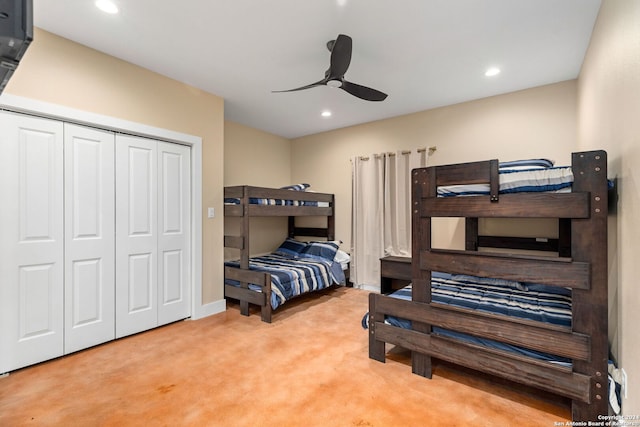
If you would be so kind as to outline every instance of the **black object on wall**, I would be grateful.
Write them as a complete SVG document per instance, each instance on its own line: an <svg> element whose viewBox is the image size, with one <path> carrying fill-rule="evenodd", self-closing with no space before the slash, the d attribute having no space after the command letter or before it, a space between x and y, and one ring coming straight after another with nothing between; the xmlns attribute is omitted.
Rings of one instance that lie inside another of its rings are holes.
<svg viewBox="0 0 640 427"><path fill-rule="evenodd" d="M33 38L33 5L32 0L0 0L0 95L17 67Z"/></svg>

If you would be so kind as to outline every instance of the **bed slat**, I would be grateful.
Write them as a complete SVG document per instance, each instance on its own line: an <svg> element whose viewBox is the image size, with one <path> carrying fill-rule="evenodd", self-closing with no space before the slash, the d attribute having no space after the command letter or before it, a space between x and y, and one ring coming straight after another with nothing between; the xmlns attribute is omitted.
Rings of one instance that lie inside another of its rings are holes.
<svg viewBox="0 0 640 427"><path fill-rule="evenodd" d="M559 239L553 238L546 238L542 239L538 238L523 238L503 236L481 236L483 235L477 237L477 244L479 247L490 248L498 248L524 250L540 251L555 252L559 252Z"/></svg>
<svg viewBox="0 0 640 427"><path fill-rule="evenodd" d="M375 299L376 311L391 316L399 317L416 322L420 322L463 333L503 342L509 344L573 359L588 360L590 356L589 351L589 340L586 335L573 333L569 330L561 330L547 327L544 323L530 321L520 324L511 320L501 319L499 315L489 315L482 313L477 313L462 309L451 310L441 305L437 306L417 303L411 304L396 298L378 295Z"/></svg>
<svg viewBox="0 0 640 427"><path fill-rule="evenodd" d="M247 301L250 303L262 306L266 303L264 293L258 292L243 288L241 288L231 285L225 285L225 296L230 298Z"/></svg>
<svg viewBox="0 0 640 427"><path fill-rule="evenodd" d="M326 228L299 227L295 227L292 232L291 237L297 236L316 237L321 237L328 238L329 230Z"/></svg>
<svg viewBox="0 0 640 427"><path fill-rule="evenodd" d="M573 373L568 369L498 350L484 348L476 345L455 341L432 334L428 335L415 331L395 327L381 323L376 325L376 336L382 341L398 345L409 350L428 354L434 357L504 378L517 382L524 382L529 385L584 402L590 402L590 395L588 385L590 381L586 375Z"/></svg>
<svg viewBox="0 0 640 427"><path fill-rule="evenodd" d="M435 182L437 186L442 186L460 184L481 184L490 182L491 164L491 160L487 161L482 161L438 166L437 172L435 178Z"/></svg>
<svg viewBox="0 0 640 427"><path fill-rule="evenodd" d="M263 205L259 205L249 204L247 207L249 216L324 216L328 216L332 215L333 209L329 207L299 206L285 206Z"/></svg>
<svg viewBox="0 0 640 427"><path fill-rule="evenodd" d="M224 215L230 217L239 217L243 216L244 209L244 205L225 205L224 208Z"/></svg>
<svg viewBox="0 0 640 427"><path fill-rule="evenodd" d="M502 351L484 348L471 344L457 342L444 338L432 336L431 343L431 352L433 356L514 381L519 382L584 402L590 402L591 398L589 387L590 380L588 376L571 372L551 365L541 366L541 362L521 357Z"/></svg>
<svg viewBox="0 0 640 427"><path fill-rule="evenodd" d="M225 266L225 278L236 281L250 283L258 285L264 288L266 286L270 283L270 276L268 273L260 272Z"/></svg>
<svg viewBox="0 0 640 427"><path fill-rule="evenodd" d="M458 251L432 250L420 252L420 267L425 270L440 271L458 274L465 274L483 277L497 278L522 282L528 282L582 289L588 289L590 285L590 264L583 262L563 262L555 258L538 257L534 259L530 257L519 257L515 255L509 256L481 253Z"/></svg>
<svg viewBox="0 0 640 427"><path fill-rule="evenodd" d="M241 236L233 236L225 235L224 238L224 246L228 248L240 249L240 250L244 249L244 238Z"/></svg>
<svg viewBox="0 0 640 427"><path fill-rule="evenodd" d="M491 196L445 197L433 197L421 199L420 208L420 214L424 217L459 217L462 211L467 217L507 218L511 217L528 218L589 218L589 194L582 192L578 193L539 193L517 194L501 194L499 203L491 203Z"/></svg>

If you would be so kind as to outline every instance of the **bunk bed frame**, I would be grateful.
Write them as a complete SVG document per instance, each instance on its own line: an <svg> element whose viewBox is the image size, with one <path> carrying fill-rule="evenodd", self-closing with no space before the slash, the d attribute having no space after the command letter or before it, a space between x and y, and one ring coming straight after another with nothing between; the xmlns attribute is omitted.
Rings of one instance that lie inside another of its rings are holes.
<svg viewBox="0 0 640 427"><path fill-rule="evenodd" d="M412 273L413 279L412 302L371 293L369 303L369 358L385 362L385 342L412 350L412 372L428 378L432 375L431 356L570 398L573 421L598 421L598 415L608 414L607 261L607 216L608 212L607 157L604 150L572 153L573 184L571 193L538 193L498 194L498 160L415 169L412 173ZM440 304L431 304L431 271L441 271L567 287L572 289L572 320L570 328L504 316L479 313ZM559 238L550 242L537 242L533 239L486 238L478 235L478 217L497 218L559 218ZM571 367L564 367L431 334L433 326L512 344L572 359ZM431 245L431 217L466 217L466 247L464 251L433 249ZM490 183L491 193L487 196L441 198L436 196L439 185ZM553 250L560 254L556 257L523 255L514 253L476 252L481 245L511 248ZM385 324L385 316L396 316L412 321L412 329L404 329Z"/></svg>
<svg viewBox="0 0 640 427"><path fill-rule="evenodd" d="M225 284L225 297L239 300L241 315L249 316L249 304L256 304L261 308L261 320L270 324L272 318L271 295L271 274L249 270L250 248L250 217L288 216L288 237L293 238L298 236L326 238L326 240L335 240L335 202L333 194L287 190L250 186L244 186L233 186L224 188L224 199L233 198L241 200L239 204L229 205L224 206L225 217L240 217L240 228L239 235L224 235L224 244L225 248L234 248L240 251L240 268L225 266L225 279L234 280L240 282L240 287ZM321 202L324 206L263 205L250 203L251 198L314 202ZM296 227L295 218L302 216L321 216L327 218L326 227ZM257 285L262 288L261 292L248 289L249 283Z"/></svg>

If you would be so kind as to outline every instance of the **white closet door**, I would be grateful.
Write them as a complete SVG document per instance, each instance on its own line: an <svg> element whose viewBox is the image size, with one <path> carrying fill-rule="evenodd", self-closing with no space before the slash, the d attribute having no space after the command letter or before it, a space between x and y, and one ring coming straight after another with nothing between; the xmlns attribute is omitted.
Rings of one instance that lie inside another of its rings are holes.
<svg viewBox="0 0 640 427"><path fill-rule="evenodd" d="M59 122L0 111L0 196L1 200L0 217L0 373L9 371L63 355L63 258L64 248L63 225L63 125Z"/></svg>
<svg viewBox="0 0 640 427"><path fill-rule="evenodd" d="M182 145L159 142L158 147L158 264L158 326L189 317L190 313L190 272L191 268L190 243L190 223L191 219L190 208L191 203L190 188L190 148Z"/></svg>
<svg viewBox="0 0 640 427"><path fill-rule="evenodd" d="M114 133L65 123L64 127L65 153L65 348L65 354L115 339L115 256Z"/></svg>
<svg viewBox="0 0 640 427"><path fill-rule="evenodd" d="M157 265L157 141L117 134L116 141L116 336L117 338L156 327L158 310L157 281Z"/></svg>

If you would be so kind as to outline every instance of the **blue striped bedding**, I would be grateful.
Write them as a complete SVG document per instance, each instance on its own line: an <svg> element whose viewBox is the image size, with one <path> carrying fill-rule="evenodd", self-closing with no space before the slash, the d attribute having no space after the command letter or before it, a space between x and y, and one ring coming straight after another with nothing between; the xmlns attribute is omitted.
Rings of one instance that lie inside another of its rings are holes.
<svg viewBox="0 0 640 427"><path fill-rule="evenodd" d="M271 273L272 287L270 306L275 309L293 297L328 287L334 284L339 284L345 281L344 273L339 263L329 261L318 257L294 258L277 254L264 255L250 259L250 270L265 272ZM239 261L227 261L224 265L239 268ZM249 288L260 292L259 286L250 284ZM239 286L238 282L226 280L227 284Z"/></svg>
<svg viewBox="0 0 640 427"><path fill-rule="evenodd" d="M555 167L519 170L499 168L499 194L525 192L570 192L573 181L573 175L571 167ZM443 186L438 187L437 191L439 197L483 195L488 195L490 191L489 183L485 184L470 184Z"/></svg>
<svg viewBox="0 0 640 427"><path fill-rule="evenodd" d="M568 289L543 285L482 278L471 276L451 275L446 273L432 272L432 302L451 305L463 308L539 321L564 326L571 326L571 294ZM559 357L488 339L472 336L434 326L433 332L438 334L481 345L500 349L566 366L570 365L569 359ZM407 300L411 300L411 284L389 295L391 297ZM411 322L404 319L388 316L386 322L394 326L411 329ZM363 326L367 327L368 316L364 315Z"/></svg>
<svg viewBox="0 0 640 427"><path fill-rule="evenodd" d="M549 168L554 166L554 161L548 159L544 159L526 159L511 161L499 162L499 169L504 170L524 170L544 168Z"/></svg>
<svg viewBox="0 0 640 427"><path fill-rule="evenodd" d="M325 207L330 207L329 202L310 201L300 200L294 200L258 198L250 198L249 201L250 204L262 205L281 206L302 206ZM225 204L237 205L241 203L241 200L238 198L225 198L224 201Z"/></svg>
<svg viewBox="0 0 640 427"><path fill-rule="evenodd" d="M454 305L464 308L499 314L570 327L571 323L571 293L568 289L559 287L463 275L451 275L446 273L432 272L432 302Z"/></svg>

